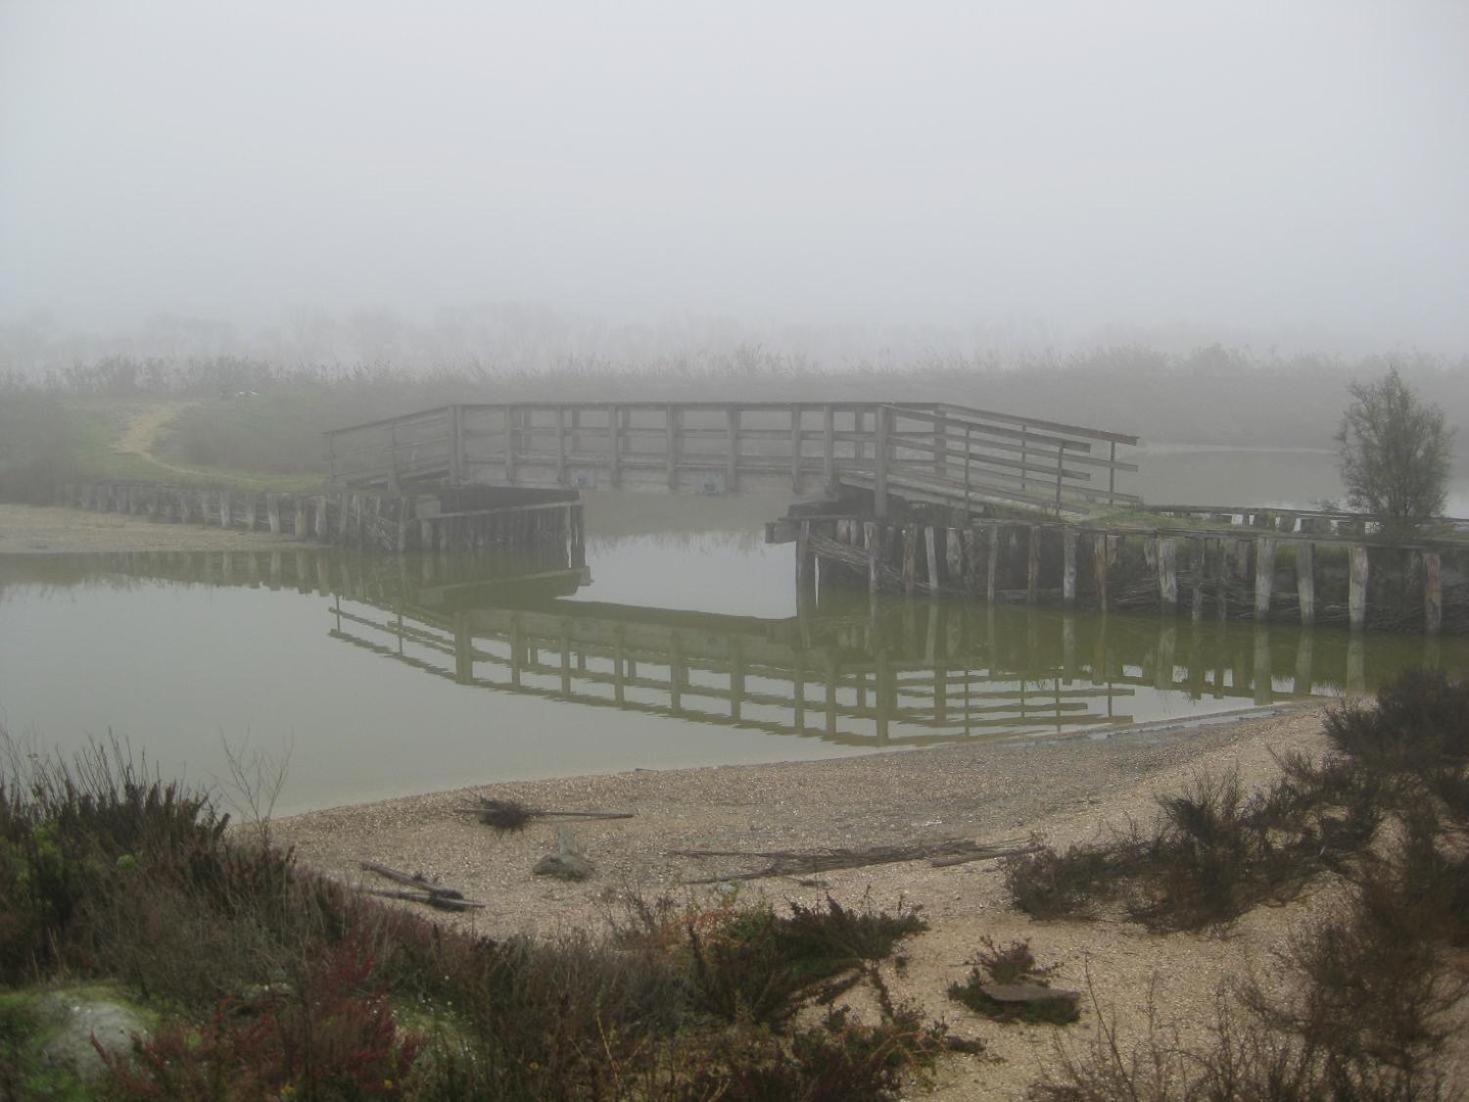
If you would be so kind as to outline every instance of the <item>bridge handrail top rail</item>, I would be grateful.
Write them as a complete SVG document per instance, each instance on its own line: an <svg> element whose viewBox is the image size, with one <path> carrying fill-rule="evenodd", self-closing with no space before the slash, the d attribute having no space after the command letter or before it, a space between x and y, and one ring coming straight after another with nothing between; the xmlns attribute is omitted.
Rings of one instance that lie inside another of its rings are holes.
<svg viewBox="0 0 1469 1102"><path fill-rule="evenodd" d="M373 420L322 430L324 436L333 436L354 431L384 426L449 413L453 407L452 403Z"/></svg>
<svg viewBox="0 0 1469 1102"><path fill-rule="evenodd" d="M598 401L546 401L520 400L505 402L476 402L450 403L393 416L323 430L323 435L329 436L449 413L456 407L466 410L505 408L541 409L582 409L593 408L664 409L668 408L718 410L723 409L786 410L797 408L802 410L888 408L898 411L929 412L939 411L963 421L991 421L1040 428L1075 436L1136 446L1140 439L1135 436L1026 416L937 401L844 400L835 402L803 400L792 401L662 400L619 400Z"/></svg>
<svg viewBox="0 0 1469 1102"><path fill-rule="evenodd" d="M1037 418L948 403L936 403L936 408L943 410L946 416L952 417L956 415L962 420L990 420L1037 427L1074 436L1134 446L1140 444L1140 438L1136 436Z"/></svg>

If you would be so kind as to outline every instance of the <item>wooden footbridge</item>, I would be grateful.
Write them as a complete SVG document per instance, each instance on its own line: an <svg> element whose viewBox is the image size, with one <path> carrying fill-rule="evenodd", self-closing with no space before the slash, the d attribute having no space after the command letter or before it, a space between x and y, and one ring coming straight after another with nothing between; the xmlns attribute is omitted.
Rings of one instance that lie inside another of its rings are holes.
<svg viewBox="0 0 1469 1102"><path fill-rule="evenodd" d="M327 433L329 472L334 485L360 489L409 490L418 487L481 485L586 488L643 487L721 494L754 487L866 492L878 519L887 515L892 499L974 512L987 505L999 504L1073 515L1139 503L1139 497L1118 489L1117 475L1138 470L1118 452L1139 442L1130 435L950 404L863 402L808 403L619 402L455 404Z"/></svg>

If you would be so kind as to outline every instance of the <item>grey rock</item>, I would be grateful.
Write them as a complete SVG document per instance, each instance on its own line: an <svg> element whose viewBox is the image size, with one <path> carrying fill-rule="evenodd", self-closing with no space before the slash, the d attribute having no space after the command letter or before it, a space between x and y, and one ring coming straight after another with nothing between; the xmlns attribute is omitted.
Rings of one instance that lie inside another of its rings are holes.
<svg viewBox="0 0 1469 1102"><path fill-rule="evenodd" d="M149 1021L142 1012L123 1003L95 995L75 992L56 992L41 999L41 1013L50 1029L50 1035L41 1049L41 1061L47 1068L70 1070L87 1082L95 1081L105 1071L105 1065L92 1040L109 1052L125 1053L130 1051L134 1035L145 1037L149 1034Z"/></svg>

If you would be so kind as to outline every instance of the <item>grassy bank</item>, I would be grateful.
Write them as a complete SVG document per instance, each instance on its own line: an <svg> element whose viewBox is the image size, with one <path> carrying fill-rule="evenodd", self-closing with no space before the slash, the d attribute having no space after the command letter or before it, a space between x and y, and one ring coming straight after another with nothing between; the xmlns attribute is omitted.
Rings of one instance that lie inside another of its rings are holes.
<svg viewBox="0 0 1469 1102"><path fill-rule="evenodd" d="M887 1099L932 1065L944 1045L944 1029L889 999L878 965L925 924L917 914L846 910L837 904L781 909L634 901L616 909L605 930L546 940L492 940L439 925L303 870L261 832L232 833L206 797L154 779L112 749L96 749L71 763L26 760L13 753L0 783L0 1072L0 1097L418 1099ZM145 1013L153 1028L105 1058L99 1080L85 1086L45 1063L41 1000L60 984L78 1000L79 984L97 985ZM860 1023L833 1002L859 983L872 988L879 1013Z"/></svg>

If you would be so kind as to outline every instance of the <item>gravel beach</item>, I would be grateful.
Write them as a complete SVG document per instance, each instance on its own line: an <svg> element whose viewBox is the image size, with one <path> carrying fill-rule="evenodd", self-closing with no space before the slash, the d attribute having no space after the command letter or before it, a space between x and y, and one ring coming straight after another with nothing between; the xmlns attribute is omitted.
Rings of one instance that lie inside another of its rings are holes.
<svg viewBox="0 0 1469 1102"><path fill-rule="evenodd" d="M363 882L358 862L373 861L440 880L488 906L476 915L442 918L496 936L527 932L544 936L603 924L627 893L697 902L719 890L686 881L754 870L760 862L675 856L681 848L747 851L866 847L958 838L987 842L1041 838L1055 846L1097 838L1153 816L1157 794L1174 790L1198 773L1236 771L1248 787L1275 774L1274 753L1322 748L1321 708L1306 706L1183 725L1156 725L1110 732L1104 737L1035 738L814 762L625 773L500 784L307 813L272 823L275 841L294 847L302 862L353 883ZM954 1035L983 1040L987 1054L944 1060L933 1099L1018 1098L1056 1056L1056 1044L1085 1045L1095 1029L1096 1013L1089 1005L1081 1023L1067 1028L997 1024L980 1019L944 996L987 936L1001 942L1028 937L1041 964L1056 964L1055 984L1094 992L1101 1008L1130 1028L1142 1023L1151 996L1161 1017L1187 1037L1207 1028L1219 983L1250 970L1268 974L1273 956L1298 920L1332 903L1335 894L1324 885L1285 907L1260 908L1227 932L1157 936L1122 920L1036 923L1009 906L995 861L937 868L918 861L741 883L741 899L819 901L828 892L841 903L893 907L901 899L921 907L932 927L907 945L908 965L890 980L894 993L947 1020ZM556 823L538 819L520 833L501 834L456 811L478 794L514 798L539 809L632 811L633 819L573 823L576 840L596 871L585 883L565 883L531 875L533 864L556 847Z"/></svg>

